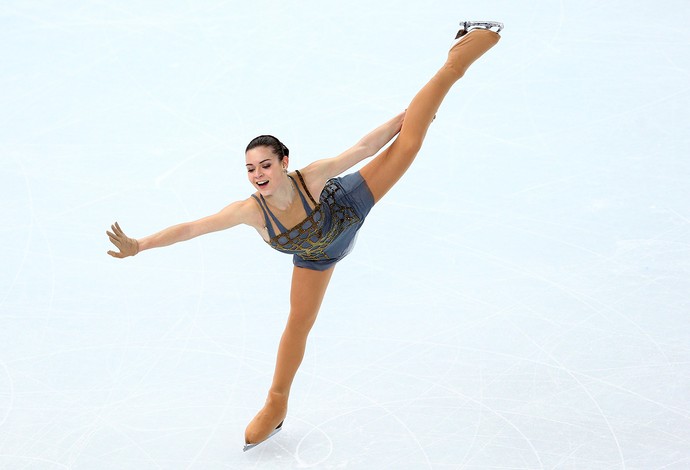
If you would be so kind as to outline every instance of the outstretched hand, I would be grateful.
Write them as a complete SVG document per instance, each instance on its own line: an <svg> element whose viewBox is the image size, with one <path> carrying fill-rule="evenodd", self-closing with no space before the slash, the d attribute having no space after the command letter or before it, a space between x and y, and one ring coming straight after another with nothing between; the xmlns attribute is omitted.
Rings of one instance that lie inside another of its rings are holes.
<svg viewBox="0 0 690 470"><path fill-rule="evenodd" d="M116 221L115 224L110 226L113 232L107 231L106 232L110 240L119 250L119 252L111 251L106 252L110 255L117 258L123 258L136 255L139 251L138 240L130 238L126 236Z"/></svg>

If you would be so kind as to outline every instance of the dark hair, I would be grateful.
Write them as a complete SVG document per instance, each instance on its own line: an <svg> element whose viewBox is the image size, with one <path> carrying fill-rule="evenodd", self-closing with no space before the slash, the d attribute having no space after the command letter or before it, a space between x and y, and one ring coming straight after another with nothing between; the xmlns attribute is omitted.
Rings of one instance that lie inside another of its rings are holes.
<svg viewBox="0 0 690 470"><path fill-rule="evenodd" d="M250 150L256 147L265 146L271 148L272 152L278 156L280 161L282 161L284 157L289 157L289 151L287 147L275 137L271 135L261 135L251 140L246 149L245 153Z"/></svg>

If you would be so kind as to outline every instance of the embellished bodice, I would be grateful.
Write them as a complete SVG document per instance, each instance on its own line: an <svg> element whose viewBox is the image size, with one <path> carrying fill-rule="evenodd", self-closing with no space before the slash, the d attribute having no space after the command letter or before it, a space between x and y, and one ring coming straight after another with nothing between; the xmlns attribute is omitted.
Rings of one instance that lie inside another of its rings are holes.
<svg viewBox="0 0 690 470"><path fill-rule="evenodd" d="M315 261L329 259L328 249L347 228L361 221L351 206L347 204L347 199L344 190L337 179L330 179L322 190L318 204L313 198L306 186L301 174L298 170L296 173L301 184L297 183L293 177L289 176L298 191L300 199L307 215L305 219L290 229L286 228L271 211L263 197L252 195L259 204L264 214L266 226L270 237L267 243L273 248L282 252L296 255L305 260ZM313 209L309 206L300 186L314 205ZM273 221L280 232L276 234L271 221Z"/></svg>

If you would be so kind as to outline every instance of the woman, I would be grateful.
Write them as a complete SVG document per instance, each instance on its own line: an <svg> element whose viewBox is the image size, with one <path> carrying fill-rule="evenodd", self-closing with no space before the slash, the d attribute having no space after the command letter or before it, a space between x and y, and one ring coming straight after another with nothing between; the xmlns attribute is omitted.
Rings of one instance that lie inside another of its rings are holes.
<svg viewBox="0 0 690 470"><path fill-rule="evenodd" d="M419 151L428 128L448 91L460 79L471 64L498 42L503 24L494 22L463 22L443 66L415 96L407 110L372 131L351 148L336 157L316 161L292 174L288 172L289 150L273 136L261 136L252 140L246 150L246 164L249 180L256 190L249 198L232 203L216 214L196 221L173 226L141 239L128 238L116 222L107 234L119 251L108 251L110 255L119 258L135 255L141 251L190 239L200 235L244 224L254 227L266 242L276 249L293 255L294 265L290 297L290 314L279 345L273 380L264 406L249 424L245 432L245 451L279 431L287 412L288 397L292 382L303 357L308 334L316 318L336 263L351 251L358 231L370 209L384 196L406 171ZM394 142L359 171L340 178L336 177L363 160L376 154L397 134ZM320 195L318 203L312 195Z"/></svg>

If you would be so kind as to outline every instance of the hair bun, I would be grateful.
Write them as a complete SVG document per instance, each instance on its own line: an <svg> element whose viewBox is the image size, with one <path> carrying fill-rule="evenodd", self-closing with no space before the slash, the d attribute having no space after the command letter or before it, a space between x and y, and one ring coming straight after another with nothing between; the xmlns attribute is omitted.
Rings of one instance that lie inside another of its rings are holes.
<svg viewBox="0 0 690 470"><path fill-rule="evenodd" d="M275 137L271 135L261 135L251 140L247 146L245 152L247 152L252 149L256 147L263 146L269 147L274 154L278 157L281 162L284 157L287 157L289 154L289 150L280 140Z"/></svg>

